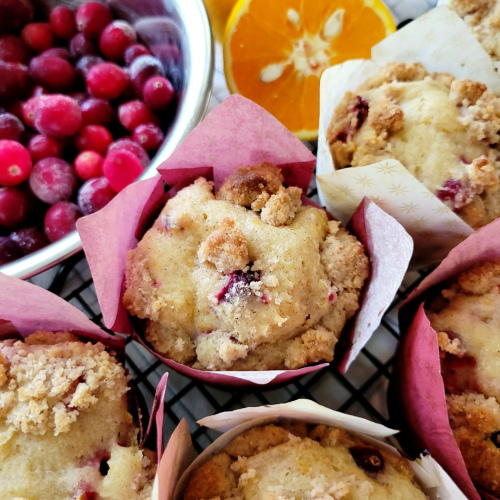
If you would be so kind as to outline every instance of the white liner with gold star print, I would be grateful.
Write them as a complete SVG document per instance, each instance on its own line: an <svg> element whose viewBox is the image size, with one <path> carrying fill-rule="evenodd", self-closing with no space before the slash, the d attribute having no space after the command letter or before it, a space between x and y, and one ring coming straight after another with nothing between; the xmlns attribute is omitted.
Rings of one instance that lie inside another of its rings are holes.
<svg viewBox="0 0 500 500"><path fill-rule="evenodd" d="M396 160L387 160L366 166L336 170L326 139L326 133L334 111L347 91L354 91L367 79L373 76L388 62L422 62L430 72L448 72L459 78L469 78L485 82L491 91L500 94L500 78L495 71L492 61L460 18L446 7L438 7L384 40L372 49L372 60L350 60L326 70L322 75L320 90L320 115L316 174L320 200L332 214L346 223L364 196L368 197L400 222L414 239L415 252L412 264L417 267L440 261L451 249L473 232L474 230L428 190Z"/></svg>

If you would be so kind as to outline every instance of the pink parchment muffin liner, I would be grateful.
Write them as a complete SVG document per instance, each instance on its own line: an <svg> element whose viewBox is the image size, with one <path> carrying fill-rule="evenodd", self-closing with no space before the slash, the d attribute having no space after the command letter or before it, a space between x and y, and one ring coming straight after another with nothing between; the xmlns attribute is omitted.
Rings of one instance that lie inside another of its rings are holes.
<svg viewBox="0 0 500 500"><path fill-rule="evenodd" d="M397 425L405 429L410 439L408 446L416 450L427 449L443 467L470 499L495 498L489 494L476 490L467 472L464 461L449 424L444 385L441 373L439 350L436 331L432 327L424 311L424 303L430 291L482 260L500 259L500 218L481 228L452 250L439 266L414 290L400 308L399 319L402 336L396 359L396 364L389 392L389 403L391 415Z"/></svg>
<svg viewBox="0 0 500 500"><path fill-rule="evenodd" d="M119 361L123 361L125 353L125 341L123 337L111 335L105 332L95 324L82 312L61 298L39 287L18 279L0 273L0 340L21 336L25 338L37 330L42 330L50 332L69 331L84 341L100 342L116 353ZM164 374L158 385L149 417L149 423L142 440L143 444L153 431L156 435L156 450L159 464L163 450L163 411L165 394L168 374Z"/></svg>
<svg viewBox="0 0 500 500"><path fill-rule="evenodd" d="M130 185L99 212L80 219L77 225L93 278L105 325L115 331L133 335L159 359L169 366L188 376L214 384L241 386L284 382L301 375L325 367L326 363L306 367L296 370L211 372L192 369L156 354L135 329L122 302L127 252L135 246L168 198L200 176L213 180L217 189L226 177L242 165L254 165L266 161L278 166L282 171L287 185L300 187L306 193L315 168L315 156L268 112L241 96L231 96L214 110L184 141L172 155L158 168L160 176ZM345 371L378 326L383 314L392 301L407 268L413 248L411 239L401 225L370 201L364 199L353 217L350 228L363 244L371 259L371 276L365 288L361 306L349 330L341 340L345 347L336 360L341 370ZM165 196L163 187L163 181L172 188Z"/></svg>
<svg viewBox="0 0 500 500"><path fill-rule="evenodd" d="M176 500L181 498L191 472L226 445L236 436L253 427L274 422L279 419L299 420L315 424L324 424L343 428L358 435L364 440L389 453L400 454L395 448L380 440L396 434L397 431L367 420L335 411L308 400L298 400L289 403L241 409L207 417L200 420L199 424L224 433L195 459L195 455L185 421L181 421L169 440L157 477L163 496L152 497L159 500ZM409 463L413 471L429 497L434 500L441 499L465 500L465 497L449 477L431 456L426 456ZM168 469L167 464L173 465Z"/></svg>

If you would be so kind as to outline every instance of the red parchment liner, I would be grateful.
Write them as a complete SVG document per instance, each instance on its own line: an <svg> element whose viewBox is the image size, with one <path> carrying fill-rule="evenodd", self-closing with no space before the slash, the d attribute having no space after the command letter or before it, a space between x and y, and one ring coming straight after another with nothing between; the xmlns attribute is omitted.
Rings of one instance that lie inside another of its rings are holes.
<svg viewBox="0 0 500 500"><path fill-rule="evenodd" d="M53 332L67 330L73 333L83 340L101 342L123 359L125 354L125 338L107 334L93 322L82 312L61 298L46 290L27 282L0 273L0 340L16 337L18 333L25 338L38 329ZM163 448L163 417L164 397L168 375L166 373L161 379L155 394L153 406L151 410L149 424L143 442L154 429L156 433L158 461L160 461Z"/></svg>
<svg viewBox="0 0 500 500"><path fill-rule="evenodd" d="M313 174L315 163L315 156L269 113L250 101L239 96L231 96L214 110L184 141L174 153L158 168L162 178L172 189L164 197L159 177L131 184L99 212L78 220L77 226L89 264L106 326L116 331L133 334L159 359L169 366L191 377L213 384L241 386L284 382L301 375L325 367L326 363L296 370L251 372L211 372L192 369L156 354L135 331L122 301L127 251L135 247L147 227L147 223L158 213L158 205L200 176L214 180L216 187L240 165L252 165L267 161L281 168L287 185L300 186L306 193ZM360 208L357 216L361 222L356 227L368 243L366 248L380 253L376 258L370 254L377 270L387 268L378 266L382 259L390 269L389 273L374 272L363 305L363 322L358 325L349 344L353 352L358 352L378 325L381 316L394 296L406 270L411 252L411 239L400 225L367 200ZM378 301L375 307L369 307L370 297L385 297L385 304ZM343 366L345 370L353 357L348 355L351 349L347 347ZM381 241L400 242L381 247ZM368 326L371 333L361 331Z"/></svg>
<svg viewBox="0 0 500 500"><path fill-rule="evenodd" d="M411 440L407 444L415 450L427 448L465 493L472 499L479 499L480 495L474 487L465 467L463 459L450 427L446 405L444 385L441 374L437 336L424 311L423 304L430 291L480 261L488 259L500 259L500 218L477 231L452 250L439 266L415 289L401 307L399 316L402 338L397 353L396 364L389 391L389 409L395 424L406 429ZM495 498L485 493L481 492L482 498Z"/></svg>

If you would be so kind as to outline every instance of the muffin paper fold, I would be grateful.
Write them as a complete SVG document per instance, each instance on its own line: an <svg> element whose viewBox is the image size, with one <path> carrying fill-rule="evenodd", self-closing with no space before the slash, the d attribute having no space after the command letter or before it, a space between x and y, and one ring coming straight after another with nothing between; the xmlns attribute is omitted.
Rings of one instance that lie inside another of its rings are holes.
<svg viewBox="0 0 500 500"><path fill-rule="evenodd" d="M289 403L242 409L203 418L197 423L225 433L221 436L188 465L188 461L184 459L184 465L174 470L170 469L166 474L158 475L159 482L171 485L169 490L163 490L165 496L159 496L157 500L172 500L180 499L191 471L219 451L236 436L253 427L274 422L280 419L291 419L304 421L315 424L322 424L341 427L354 433L369 443L382 448L389 453L400 454L395 448L379 440L393 435L398 432L376 423L329 409L309 400L297 400ZM466 498L436 462L429 456L424 456L410 463L415 474L429 496L433 499L452 498L458 500ZM167 446L162 462L169 460L173 462L176 457L186 457L193 451L190 436L184 432L180 425L172 435ZM160 469L164 470L161 462Z"/></svg>
<svg viewBox="0 0 500 500"><path fill-rule="evenodd" d="M117 355L117 359L123 364L125 353L125 337L111 335L105 332L88 318L85 314L63 299L44 289L25 281L0 273L0 341L12 338L26 337L38 330L42 330L50 332L69 331L83 341L100 342L106 346ZM154 398L153 406L150 412L148 427L142 441L143 445L150 434L156 437L156 450L159 463L163 449L163 436L164 400L167 382L168 374L164 374L160 380Z"/></svg>
<svg viewBox="0 0 500 500"><path fill-rule="evenodd" d="M397 160L386 160L365 166L336 170L326 139L327 131L334 111L347 91L354 92L364 81L373 76L388 62L422 62L429 72L449 72L457 78L467 78L484 82L490 91L500 94L500 79L489 57L460 18L446 7L437 7L373 47L371 60L351 60L327 69L322 75L320 89L320 116L318 146L317 181L321 201L332 214L344 222L349 219L363 197L368 197L399 221L414 239L415 249L412 264L418 267L441 261L450 250L473 232L472 228L461 219L411 174Z"/></svg>
<svg viewBox="0 0 500 500"><path fill-rule="evenodd" d="M414 290L400 308L399 321L402 334L396 357L395 369L391 379L388 397L390 413L395 425L405 430L407 438L404 444L409 451L427 449L436 459L470 499L478 500L480 495L474 486L467 472L461 453L452 433L448 418L436 331L432 327L424 310L424 303L429 294L473 265L484 260L500 259L500 219L498 219L478 230L450 252L440 265ZM486 493L481 492L482 498L495 498Z"/></svg>
<svg viewBox="0 0 500 500"><path fill-rule="evenodd" d="M167 359L155 353L133 326L130 318L121 301L124 285L127 252L135 246L168 198L201 176L213 179L216 187L220 186L224 179L241 165L254 165L266 161L278 166L282 171L287 185L295 185L307 192L315 166L315 156L273 117L259 106L240 96L231 96L214 110L184 141L172 155L159 168L160 176L130 185L98 213L79 219L77 226L92 274L105 325L115 331L133 335L159 359L184 374L211 383L226 385L239 385L279 383L324 367L327 363L306 367L296 370L254 371L227 371L215 372L196 370ZM363 242L372 262L372 269L353 328L346 336L345 347L337 361L342 360L341 369L344 371L378 326L382 315L392 301L406 271L412 250L411 239L401 225L368 200L360 204L352 229L355 235ZM163 182L172 187L165 195L163 189Z"/></svg>

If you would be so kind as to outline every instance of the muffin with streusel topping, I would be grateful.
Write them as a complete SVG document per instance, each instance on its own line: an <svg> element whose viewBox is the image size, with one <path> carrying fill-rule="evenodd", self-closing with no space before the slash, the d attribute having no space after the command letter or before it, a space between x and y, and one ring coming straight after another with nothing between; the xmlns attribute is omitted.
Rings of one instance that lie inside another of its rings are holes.
<svg viewBox="0 0 500 500"><path fill-rule="evenodd" d="M327 134L327 140L336 168L363 166L387 159L395 159L401 162L415 177L473 228L481 227L500 215L499 163L500 98L489 92L484 84L467 79L456 79L451 75L443 73L429 73L421 63L389 63L357 89L355 93L348 92L335 110Z"/></svg>
<svg viewBox="0 0 500 500"><path fill-rule="evenodd" d="M446 392L446 399L451 428L459 447L472 480L480 487L496 496L500 496L500 313L500 261L489 262L485 261L477 264L460 275L456 282L441 291L441 295L432 301L427 308L427 316L437 333L441 357L441 370Z"/></svg>
<svg viewBox="0 0 500 500"><path fill-rule="evenodd" d="M201 177L169 200L151 229L144 236L135 249L129 251L126 274L126 289L123 300L130 313L145 321L145 336L157 352L177 362L204 370L263 370L299 368L320 361L331 361L340 332L359 307L360 294L369 273L369 262L361 243L336 221L330 221L323 210L302 203L300 188L284 186L281 170L265 163L257 166L241 167L228 177L215 194L212 183Z"/></svg>
<svg viewBox="0 0 500 500"><path fill-rule="evenodd" d="M289 422L284 421L276 425L272 424L250 429L237 436L215 455L192 472L183 494L184 500L189 500L242 498L247 499L261 498L348 499L427 499L405 458L368 443L344 429L323 425L308 424L299 421Z"/></svg>
<svg viewBox="0 0 500 500"><path fill-rule="evenodd" d="M151 456L138 446L138 430L129 411L127 396L129 378L124 369L101 343L85 343L68 332L51 332L37 331L23 340L5 340L0 342L0 498L68 499L111 498L150 499L155 466Z"/></svg>

